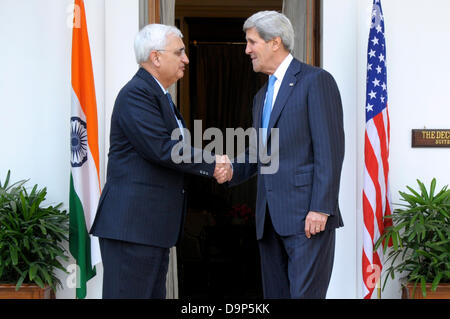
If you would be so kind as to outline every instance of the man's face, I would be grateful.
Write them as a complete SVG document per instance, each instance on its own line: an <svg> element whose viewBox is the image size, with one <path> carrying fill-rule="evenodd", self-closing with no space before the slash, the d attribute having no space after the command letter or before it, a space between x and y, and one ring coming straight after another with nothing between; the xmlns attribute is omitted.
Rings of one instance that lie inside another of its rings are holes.
<svg viewBox="0 0 450 319"><path fill-rule="evenodd" d="M271 60L273 56L273 52L271 48L270 41L268 42L261 38L257 32L256 28L251 28L246 30L246 37L247 43L245 53L251 57L254 72L261 72L267 74L271 74L269 71L271 63Z"/></svg>
<svg viewBox="0 0 450 319"><path fill-rule="evenodd" d="M160 71L161 77L166 84L171 85L184 76L185 65L189 63L189 60L185 53L185 47L183 42L181 38L172 34L168 34L166 46L164 50L159 52Z"/></svg>

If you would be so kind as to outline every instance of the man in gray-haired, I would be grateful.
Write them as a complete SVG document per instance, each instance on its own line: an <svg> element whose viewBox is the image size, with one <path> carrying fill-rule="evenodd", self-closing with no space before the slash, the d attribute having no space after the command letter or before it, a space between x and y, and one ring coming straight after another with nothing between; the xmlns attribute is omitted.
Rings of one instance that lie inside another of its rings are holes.
<svg viewBox="0 0 450 319"><path fill-rule="evenodd" d="M178 140L172 140L172 131L186 127L184 120L175 106L167 89L184 75L184 68L189 62L182 39L182 34L177 28L159 24L145 26L136 36L135 43L136 60L140 67L136 74L119 92L114 107L111 121L110 144L106 183L102 193L91 233L99 237L104 270L103 285L103 298L165 298L165 286L169 257L169 248L175 245L181 236L186 207L185 174L193 174L215 178L222 183L229 167L224 158L210 154L214 163L199 162L194 163L194 157L202 151L190 147L192 158L181 162L172 158ZM182 142L189 143L180 135Z"/></svg>
<svg viewBox="0 0 450 319"><path fill-rule="evenodd" d="M325 298L333 266L335 243L335 229L344 225L338 206L338 196L344 149L343 112L338 88L332 76L322 69L310 66L295 59L291 54L294 42L294 31L287 17L275 11L263 11L255 14L246 20L243 28L246 34L247 45L245 51L251 58L254 71L269 74L269 80L255 96L253 104L253 127L263 133L259 135L259 147L266 148L266 154L276 155L279 169L275 173L264 174L264 166L270 165L259 160L254 165L250 162L233 164L234 170L230 185L239 184L257 174L258 180L256 211L256 231L260 251L264 298ZM277 132L278 143L272 143L271 138Z"/></svg>

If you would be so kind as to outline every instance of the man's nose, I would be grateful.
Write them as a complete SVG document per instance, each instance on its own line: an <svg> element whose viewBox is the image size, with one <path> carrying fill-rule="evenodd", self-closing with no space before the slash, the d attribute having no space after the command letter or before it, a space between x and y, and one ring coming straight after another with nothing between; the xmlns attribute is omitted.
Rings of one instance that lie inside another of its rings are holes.
<svg viewBox="0 0 450 319"><path fill-rule="evenodd" d="M185 52L184 54L183 52L182 61L184 64L189 64L189 60Z"/></svg>
<svg viewBox="0 0 450 319"><path fill-rule="evenodd" d="M248 56L251 52L251 50L249 44L247 43L245 51L245 52Z"/></svg>

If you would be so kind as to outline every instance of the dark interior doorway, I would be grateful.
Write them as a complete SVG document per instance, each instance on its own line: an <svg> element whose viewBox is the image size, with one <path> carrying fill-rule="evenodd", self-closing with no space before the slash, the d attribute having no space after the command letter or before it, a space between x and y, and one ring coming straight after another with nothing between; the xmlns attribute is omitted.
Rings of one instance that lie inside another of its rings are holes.
<svg viewBox="0 0 450 319"><path fill-rule="evenodd" d="M254 222L256 195L256 178L234 188L218 185L215 180L194 176L190 179L188 210L183 237L178 247L179 294L180 298L262 298L259 258ZM189 41L189 82L190 127L193 128L193 120L202 120L202 130L212 127L218 128L225 134L225 129L241 127L245 130L252 125L252 105L253 97L266 80L267 76L253 72L250 59L245 53L245 35L242 29L245 18L186 18L184 22L188 27L188 33L186 37ZM210 142L206 141L203 146Z"/></svg>

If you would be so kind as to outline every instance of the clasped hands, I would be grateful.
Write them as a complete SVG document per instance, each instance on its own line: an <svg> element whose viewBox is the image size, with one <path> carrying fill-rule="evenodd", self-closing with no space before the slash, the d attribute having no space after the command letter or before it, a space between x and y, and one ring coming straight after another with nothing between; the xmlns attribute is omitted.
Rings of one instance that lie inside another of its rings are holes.
<svg viewBox="0 0 450 319"><path fill-rule="evenodd" d="M221 184L231 180L233 175L233 171L231 162L228 156L226 155L216 155L216 164L214 173L214 177L220 185Z"/></svg>

